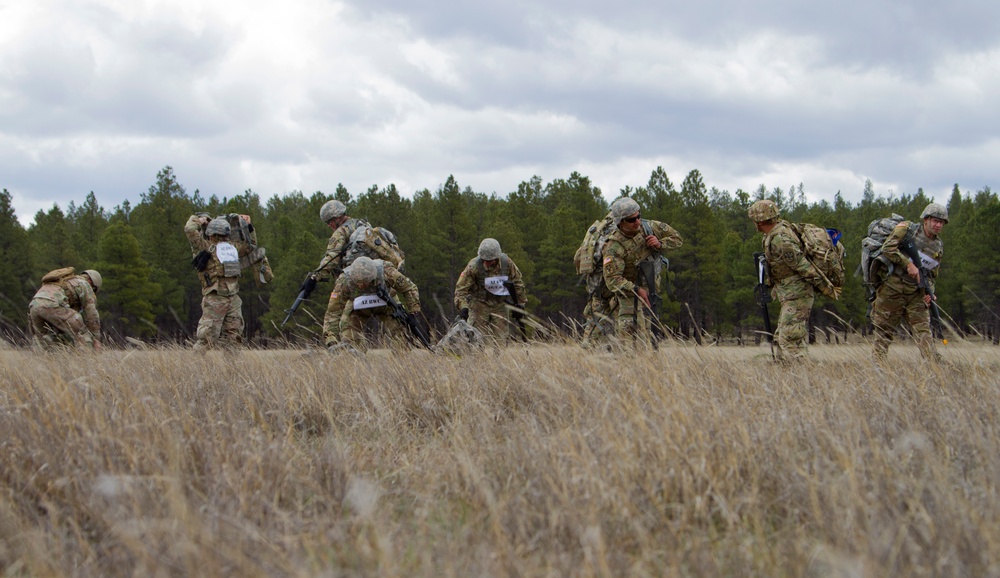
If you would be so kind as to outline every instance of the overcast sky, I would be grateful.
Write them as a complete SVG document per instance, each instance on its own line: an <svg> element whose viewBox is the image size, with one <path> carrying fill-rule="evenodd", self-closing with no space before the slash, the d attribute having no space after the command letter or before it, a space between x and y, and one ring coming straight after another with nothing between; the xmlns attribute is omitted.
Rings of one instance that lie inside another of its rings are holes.
<svg viewBox="0 0 1000 578"><path fill-rule="evenodd" d="M283 0L0 0L0 186L11 191L18 216L27 223L39 209L81 201L90 190L107 210L127 199L135 204L167 164L189 192L232 197L249 188L266 197L296 190L332 192L340 182L356 195L371 186L395 183L403 194L438 188L451 173L462 188L506 194L536 174L546 182L580 171L612 198L624 185L643 186L656 166L663 166L677 187L691 169L701 170L706 186L729 190L804 184L809 200L832 199L837 190L854 203L870 178L877 194L913 194L918 188L943 201L955 182L968 192L996 185L1000 143L1000 107L988 100L1000 94L1000 3L989 0L844 0L822 3L791 0L697 2L577 0L494 1L460 0Z"/></svg>

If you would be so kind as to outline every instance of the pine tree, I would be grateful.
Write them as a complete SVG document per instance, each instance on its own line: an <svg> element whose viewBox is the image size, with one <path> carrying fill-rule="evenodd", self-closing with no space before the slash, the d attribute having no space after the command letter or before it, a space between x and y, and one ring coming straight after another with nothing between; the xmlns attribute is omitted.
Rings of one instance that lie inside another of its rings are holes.
<svg viewBox="0 0 1000 578"><path fill-rule="evenodd" d="M151 279L151 268L142 256L139 245L129 226L123 223L114 223L107 227L99 242L100 261L94 267L102 274L103 286L99 294L98 307L102 314L102 331L118 341L127 336L156 336L155 311L161 296L161 287Z"/></svg>
<svg viewBox="0 0 1000 578"><path fill-rule="evenodd" d="M33 292L33 281L31 257L31 248L28 234L17 218L12 203L12 195L6 188L0 192L0 262L4 263L0 279L0 324L6 333L23 334L27 327L27 307Z"/></svg>

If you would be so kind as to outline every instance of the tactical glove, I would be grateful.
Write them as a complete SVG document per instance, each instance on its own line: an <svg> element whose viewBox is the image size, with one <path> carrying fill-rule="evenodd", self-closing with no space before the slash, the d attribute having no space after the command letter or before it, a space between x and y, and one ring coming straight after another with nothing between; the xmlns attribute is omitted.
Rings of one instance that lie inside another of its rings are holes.
<svg viewBox="0 0 1000 578"><path fill-rule="evenodd" d="M300 287L300 292L305 292L307 296L312 293L316 289L317 283L315 276L309 275Z"/></svg>
<svg viewBox="0 0 1000 578"><path fill-rule="evenodd" d="M469 309L467 308L462 308L459 313L458 317L464 321L468 321L469 315Z"/></svg>
<svg viewBox="0 0 1000 578"><path fill-rule="evenodd" d="M516 321L521 321L524 317L524 312L521 311L516 309L512 309L511 312L511 318Z"/></svg>
<svg viewBox="0 0 1000 578"><path fill-rule="evenodd" d="M422 315L417 312L412 313L408 313L408 325L413 328L418 334L421 337L425 340L429 341L430 334L428 326Z"/></svg>

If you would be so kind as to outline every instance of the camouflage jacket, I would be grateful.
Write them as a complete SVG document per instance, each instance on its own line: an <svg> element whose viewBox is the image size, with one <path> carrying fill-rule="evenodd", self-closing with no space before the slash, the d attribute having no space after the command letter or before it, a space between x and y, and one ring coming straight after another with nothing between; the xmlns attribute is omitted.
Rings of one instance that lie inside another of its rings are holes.
<svg viewBox="0 0 1000 578"><path fill-rule="evenodd" d="M487 280L501 277L505 274L502 260L506 259L506 280L513 284L517 306L523 308L527 300L526 291L522 275L515 263L504 253L493 268L486 268L479 257L473 258L462 272L456 284L454 302L458 309L468 308L470 298L495 306L505 302L509 302L507 295L499 295L492 292L487 288Z"/></svg>
<svg viewBox="0 0 1000 578"><path fill-rule="evenodd" d="M327 314L331 319L342 319L344 314L353 312L356 300L360 298L373 297L376 292L375 283L383 283L390 293L395 293L408 313L415 313L420 311L418 287L408 278L401 273L389 262L380 260L374 260L376 266L380 268L382 272L373 283L363 287L351 278L351 267L347 268L337 280L334 285L329 304ZM339 337L339 323L335 323L333 328L335 335ZM378 310L385 310L387 306L380 306Z"/></svg>
<svg viewBox="0 0 1000 578"><path fill-rule="evenodd" d="M661 248L657 251L646 245L644 230L640 228L636 234L631 237L626 236L619 228L610 234L603 248L603 258L602 263L604 280L607 287L612 293L629 294L634 293L639 275L638 264L647 257L660 255L665 251L679 248L683 242L679 233L667 224L659 221L646 221L655 236L660 240Z"/></svg>
<svg viewBox="0 0 1000 578"><path fill-rule="evenodd" d="M80 275L73 275L57 282L44 283L35 294L29 307L47 306L64 307L72 309L80 313L86 326L95 338L100 335L101 325L99 314L96 307L96 295L87 277Z"/></svg>
<svg viewBox="0 0 1000 578"><path fill-rule="evenodd" d="M240 250L237 245L226 242L215 243L205 238L198 220L198 215L192 215L185 225L184 230L191 246L193 256L197 256L203 251L207 251L211 257L204 270L197 272L202 286L202 294L207 295L214 292L221 296L232 296L238 294L239 286L239 260ZM235 262L232 260L235 254Z"/></svg>
<svg viewBox="0 0 1000 578"><path fill-rule="evenodd" d="M906 269L911 260L907 255L900 251L899 244L912 228L914 243L921 255L923 266L930 271L929 282L933 291L935 282L938 275L943 254L943 241L939 238L932 239L927 236L921 223L912 223L904 220L898 224L886 239L882 246L882 253L894 266L891 275L886 279L886 283L898 290L915 291L917 287L917 281L908 275ZM922 264L917 262L918 268Z"/></svg>
<svg viewBox="0 0 1000 578"><path fill-rule="evenodd" d="M763 237L763 250L767 260L769 271L769 284L773 287L780 284L785 284L795 281L797 277L816 288L823 287L830 284L822 274L806 257L803 251L801 240L792 228L789 222L784 220L778 220L775 226Z"/></svg>
<svg viewBox="0 0 1000 578"><path fill-rule="evenodd" d="M351 236L359 227L369 225L364 219L350 218L335 229L329 239L326 251L316 271L318 280L323 281L331 277L335 280L339 277L343 269L343 262L348 242Z"/></svg>

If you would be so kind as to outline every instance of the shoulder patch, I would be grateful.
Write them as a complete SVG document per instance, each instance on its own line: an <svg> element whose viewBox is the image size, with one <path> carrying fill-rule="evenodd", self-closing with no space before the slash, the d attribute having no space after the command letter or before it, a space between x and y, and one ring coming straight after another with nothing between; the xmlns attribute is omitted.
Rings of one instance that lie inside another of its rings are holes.
<svg viewBox="0 0 1000 578"><path fill-rule="evenodd" d="M603 264L606 265L612 262L612 257L610 256L606 256L603 260Z"/></svg>

